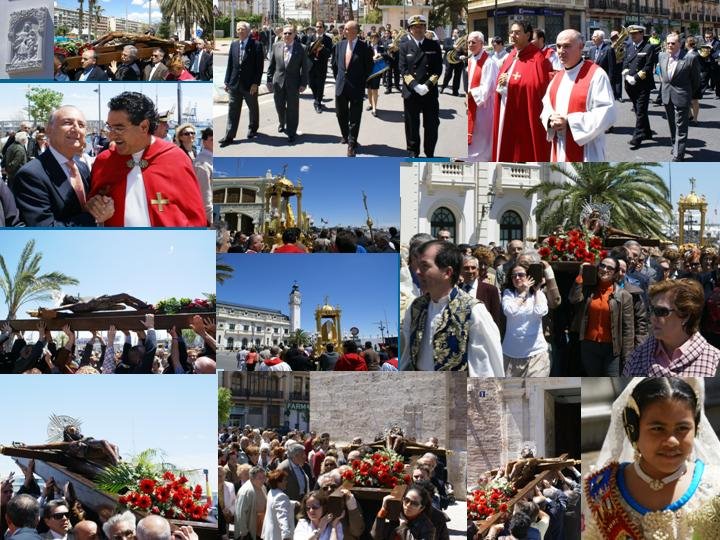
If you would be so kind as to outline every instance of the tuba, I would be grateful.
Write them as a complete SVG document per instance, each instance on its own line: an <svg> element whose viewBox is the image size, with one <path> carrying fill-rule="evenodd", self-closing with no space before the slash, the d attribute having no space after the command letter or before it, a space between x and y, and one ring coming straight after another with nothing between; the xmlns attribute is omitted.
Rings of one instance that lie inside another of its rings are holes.
<svg viewBox="0 0 720 540"><path fill-rule="evenodd" d="M446 55L446 59L449 64L457 64L463 61L458 58L459 55L466 56L467 54L467 35L463 35L455 41L454 45L452 50L448 51Z"/></svg>
<svg viewBox="0 0 720 540"><path fill-rule="evenodd" d="M324 47L322 38L317 38L312 44L311 46L307 48L307 55L311 58L315 58Z"/></svg>
<svg viewBox="0 0 720 540"><path fill-rule="evenodd" d="M391 44L388 48L387 52L394 55L399 49L399 45L401 40L407 35L407 30L399 30L393 40Z"/></svg>
<svg viewBox="0 0 720 540"><path fill-rule="evenodd" d="M617 63L622 63L624 58L626 45L625 42L629 35L627 28L623 26L620 32L616 41L611 45L615 53Z"/></svg>

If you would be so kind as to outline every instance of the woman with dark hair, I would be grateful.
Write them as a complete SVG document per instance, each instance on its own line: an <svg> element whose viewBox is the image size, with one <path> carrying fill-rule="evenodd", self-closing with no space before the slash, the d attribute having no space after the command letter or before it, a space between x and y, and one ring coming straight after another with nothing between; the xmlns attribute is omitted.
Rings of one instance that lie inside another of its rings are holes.
<svg viewBox="0 0 720 540"><path fill-rule="evenodd" d="M301 518L299 520L293 536L294 540L343 540L343 531L341 521L345 514L344 510L341 515L336 517L329 513L327 513L328 501L327 497L321 489L307 494L302 502L300 513Z"/></svg>
<svg viewBox="0 0 720 540"><path fill-rule="evenodd" d="M631 294L617 285L616 278L619 267L619 260L606 256L597 266L597 285L590 286L583 284L583 269L588 263L583 264L568 296L569 302L578 305L573 323L573 329L579 333L581 358L582 365L587 376L620 376L621 361L629 357L634 347L634 321L633 300Z"/></svg>
<svg viewBox="0 0 720 540"><path fill-rule="evenodd" d="M502 346L505 372L508 377L548 377L550 372L550 361L547 342L544 337L542 319L548 312L547 298L541 289L545 278L538 285L529 274L530 265L524 262L518 262L508 271L502 298L502 310L506 317L506 329Z"/></svg>
<svg viewBox="0 0 720 540"><path fill-rule="evenodd" d="M431 510L431 496L427 490L415 484L409 484L402 499L402 510L398 519L391 520L386 519L388 512L388 502L393 497L389 495L384 497L381 509L378 513L371 531L372 540L435 540L435 529L429 517Z"/></svg>
<svg viewBox="0 0 720 540"><path fill-rule="evenodd" d="M617 538L662 538L683 539L720 537L720 517L715 505L720 476L716 465L720 456L720 443L704 413L704 379L661 378L633 379L613 404L610 426L596 464L596 470L584 480L583 516L586 527L582 538L600 539Z"/></svg>
<svg viewBox="0 0 720 540"><path fill-rule="evenodd" d="M294 505L287 495L284 491L287 487L287 479L288 473L283 470L275 470L267 474L267 484L268 490L266 509L263 524L261 538L264 540L286 540L292 538L295 527L294 512Z"/></svg>
<svg viewBox="0 0 720 540"><path fill-rule="evenodd" d="M649 294L650 298L651 336L633 352L622 375L669 376L673 375L706 377L715 376L720 358L720 351L708 343L699 331L700 323L705 303L705 299L702 286L698 281L688 278L660 281L650 286Z"/></svg>

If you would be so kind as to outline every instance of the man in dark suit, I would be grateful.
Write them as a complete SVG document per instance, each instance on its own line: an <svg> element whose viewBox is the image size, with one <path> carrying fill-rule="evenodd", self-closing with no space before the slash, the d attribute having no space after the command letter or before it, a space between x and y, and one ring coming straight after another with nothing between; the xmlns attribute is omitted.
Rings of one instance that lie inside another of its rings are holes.
<svg viewBox="0 0 720 540"><path fill-rule="evenodd" d="M208 81L212 80L213 62L212 54L205 50L205 43L203 39L197 37L193 39L196 49L189 56L189 65L188 69L195 78L197 80Z"/></svg>
<svg viewBox="0 0 720 540"><path fill-rule="evenodd" d="M137 48L131 45L128 45L123 48L121 55L121 63L118 67L116 60L111 61L109 69L112 74L112 80L135 81L141 80L141 71L137 61Z"/></svg>
<svg viewBox="0 0 720 540"><path fill-rule="evenodd" d="M105 71L96 64L97 60L97 56L94 50L90 49L83 52L81 56L81 62L82 70L76 74L76 81L107 81L108 77Z"/></svg>
<svg viewBox="0 0 720 540"><path fill-rule="evenodd" d="M605 33L601 30L595 30L592 36L593 45L589 48L588 59L601 67L606 73L611 81L613 80L614 71L616 60L614 50L609 44L605 43Z"/></svg>
<svg viewBox="0 0 720 540"><path fill-rule="evenodd" d="M710 89L715 89L716 97L720 97L720 70L718 67L717 61L720 57L720 41L715 36L712 30L706 30L704 34L705 45L711 46L711 52L710 56L713 60L710 64L712 68L710 75Z"/></svg>
<svg viewBox="0 0 720 540"><path fill-rule="evenodd" d="M440 46L437 42L425 38L427 22L424 16L416 15L408 19L409 37L399 45L399 64L400 74L403 80L402 94L404 103L406 146L412 157L420 157L420 115L423 115L424 137L424 151L427 158L433 157L438 136L439 120L439 107L437 82L442 72L443 56Z"/></svg>
<svg viewBox="0 0 720 540"><path fill-rule="evenodd" d="M358 144L357 140L359 132L362 112L362 105L367 79L372 71L373 63L372 52L366 43L358 39L359 27L356 21L350 20L344 26L345 38L336 46L332 59L332 67L336 82L335 88L336 104L336 112L342 136L341 143L348 145L347 152L347 157L355 157Z"/></svg>
<svg viewBox="0 0 720 540"><path fill-rule="evenodd" d="M310 68L310 60L307 55L305 47L296 38L296 33L294 27L287 24L283 29L283 36L284 40L273 45L267 76L267 87L274 95L275 105L279 121L278 131L286 133L291 144L295 141L299 117L299 95L304 92L308 81L308 72Z"/></svg>
<svg viewBox="0 0 720 540"><path fill-rule="evenodd" d="M242 21L237 23L236 28L238 39L232 42L230 49L225 77L225 89L229 94L229 104L227 132L224 138L220 140L220 146L225 147L232 143L237 133L242 104L244 100L249 110L249 122L248 139L254 138L257 134L259 122L258 89L261 81L264 65L264 58L262 45L250 38L250 24Z"/></svg>
<svg viewBox="0 0 720 540"><path fill-rule="evenodd" d="M693 94L697 91L700 85L700 69L695 55L686 55L686 50L680 47L679 36L673 32L666 36L666 51L660 53L659 63L661 76L661 92L662 102L665 108L671 135L673 161L683 161L688 133L690 106Z"/></svg>
<svg viewBox="0 0 720 540"><path fill-rule="evenodd" d="M655 48L644 35L645 27L638 25L632 25L628 27L632 42L626 49L623 66L623 73L625 81L625 89L634 106L636 117L635 129L630 144L632 150L639 148L643 140L652 139L653 133L651 129L648 114L648 109L651 91L655 88L654 76L655 58Z"/></svg>
<svg viewBox="0 0 720 540"><path fill-rule="evenodd" d="M323 21L320 20L315 23L316 33L315 39L308 45L308 51L315 51L310 54L311 66L309 74L309 82L313 95L315 112L322 113L322 102L324 95L324 88L326 80L328 61L331 55L333 43L331 38L325 32L325 26ZM322 48L318 43L322 43Z"/></svg>
<svg viewBox="0 0 720 540"><path fill-rule="evenodd" d="M85 210L86 196L90 187L90 172L87 166L78 156L82 154L85 146L86 122L83 113L73 106L63 106L50 115L47 130L49 148L37 158L29 162L18 171L13 191L24 222L31 227L96 226L95 218Z"/></svg>
<svg viewBox="0 0 720 540"><path fill-rule="evenodd" d="M447 61L447 54L455 48L455 43L460 37L458 29L454 29L451 36L446 37L443 43L444 53L445 74L443 78L441 89L441 94L447 88L452 77L452 93L455 97L459 95L459 89L460 81L464 66L463 62L452 64Z"/></svg>
<svg viewBox="0 0 720 540"><path fill-rule="evenodd" d="M287 451L288 457L278 465L278 470L284 470L287 474L287 484L284 491L290 500L295 501L302 501L304 496L311 490L311 480L304 467L307 460L305 449L302 444L298 443L290 446Z"/></svg>
<svg viewBox="0 0 720 540"><path fill-rule="evenodd" d="M152 81L165 80L165 78L168 73L168 68L163 62L165 54L164 50L160 48L157 48L152 51L151 60L151 64L146 65L143 71L143 80L148 81Z"/></svg>

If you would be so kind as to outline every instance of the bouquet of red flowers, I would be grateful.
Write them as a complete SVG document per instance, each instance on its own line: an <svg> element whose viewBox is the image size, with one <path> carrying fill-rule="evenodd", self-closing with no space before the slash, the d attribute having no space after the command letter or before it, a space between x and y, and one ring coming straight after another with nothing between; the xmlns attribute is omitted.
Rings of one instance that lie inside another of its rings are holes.
<svg viewBox="0 0 720 540"><path fill-rule="evenodd" d="M371 455L360 460L353 460L351 464L351 469L345 471L342 476L343 479L351 481L355 486L362 487L370 487L393 488L400 484L407 484L411 483L411 479L410 475L404 473L404 465L402 457L390 450L382 450L376 452Z"/></svg>
<svg viewBox="0 0 720 540"><path fill-rule="evenodd" d="M484 520L496 513L508 512L508 503L517 492L512 483L504 482L493 482L468 494L467 499L467 515L469 520L476 521Z"/></svg>
<svg viewBox="0 0 720 540"><path fill-rule="evenodd" d="M607 255L607 251L603 249L602 239L598 236L590 235L578 229L571 229L571 230L548 236L543 242L538 251L542 259L550 262L565 261L575 261L593 263L599 258L602 259Z"/></svg>
<svg viewBox="0 0 720 540"><path fill-rule="evenodd" d="M171 471L165 471L160 479L148 477L143 478L137 482L137 486L119 497L119 503L132 510L139 510L164 516L169 519L206 520L212 504L210 499L203 503L203 488L198 484L193 489L186 485L189 481L184 475L177 478Z"/></svg>

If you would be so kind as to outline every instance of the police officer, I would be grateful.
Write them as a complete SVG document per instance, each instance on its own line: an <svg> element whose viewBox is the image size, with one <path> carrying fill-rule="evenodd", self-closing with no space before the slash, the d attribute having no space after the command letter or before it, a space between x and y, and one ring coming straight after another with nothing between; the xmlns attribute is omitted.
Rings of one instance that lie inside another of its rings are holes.
<svg viewBox="0 0 720 540"><path fill-rule="evenodd" d="M644 35L644 27L640 25L632 25L627 28L632 41L626 48L622 71L625 82L625 89L634 106L636 117L636 126L629 144L632 150L638 149L643 140L652 138L653 133L650 128L648 109L651 91L655 88L654 76L655 56L655 48Z"/></svg>
<svg viewBox="0 0 720 540"><path fill-rule="evenodd" d="M324 95L324 88L326 80L328 63L333 47L332 39L325 32L325 26L323 21L319 20L315 23L315 38L309 45L307 49L312 65L309 74L309 83L314 99L314 106L316 113L321 113L323 107L322 102Z"/></svg>
<svg viewBox="0 0 720 540"><path fill-rule="evenodd" d="M427 157L433 157L438 136L439 118L439 107L437 82L442 72L443 57L439 42L425 38L427 23L425 16L415 15L408 20L409 36L399 44L399 68L403 83L402 90L407 148L413 158L420 155L420 114L423 114L424 137L424 152Z"/></svg>

